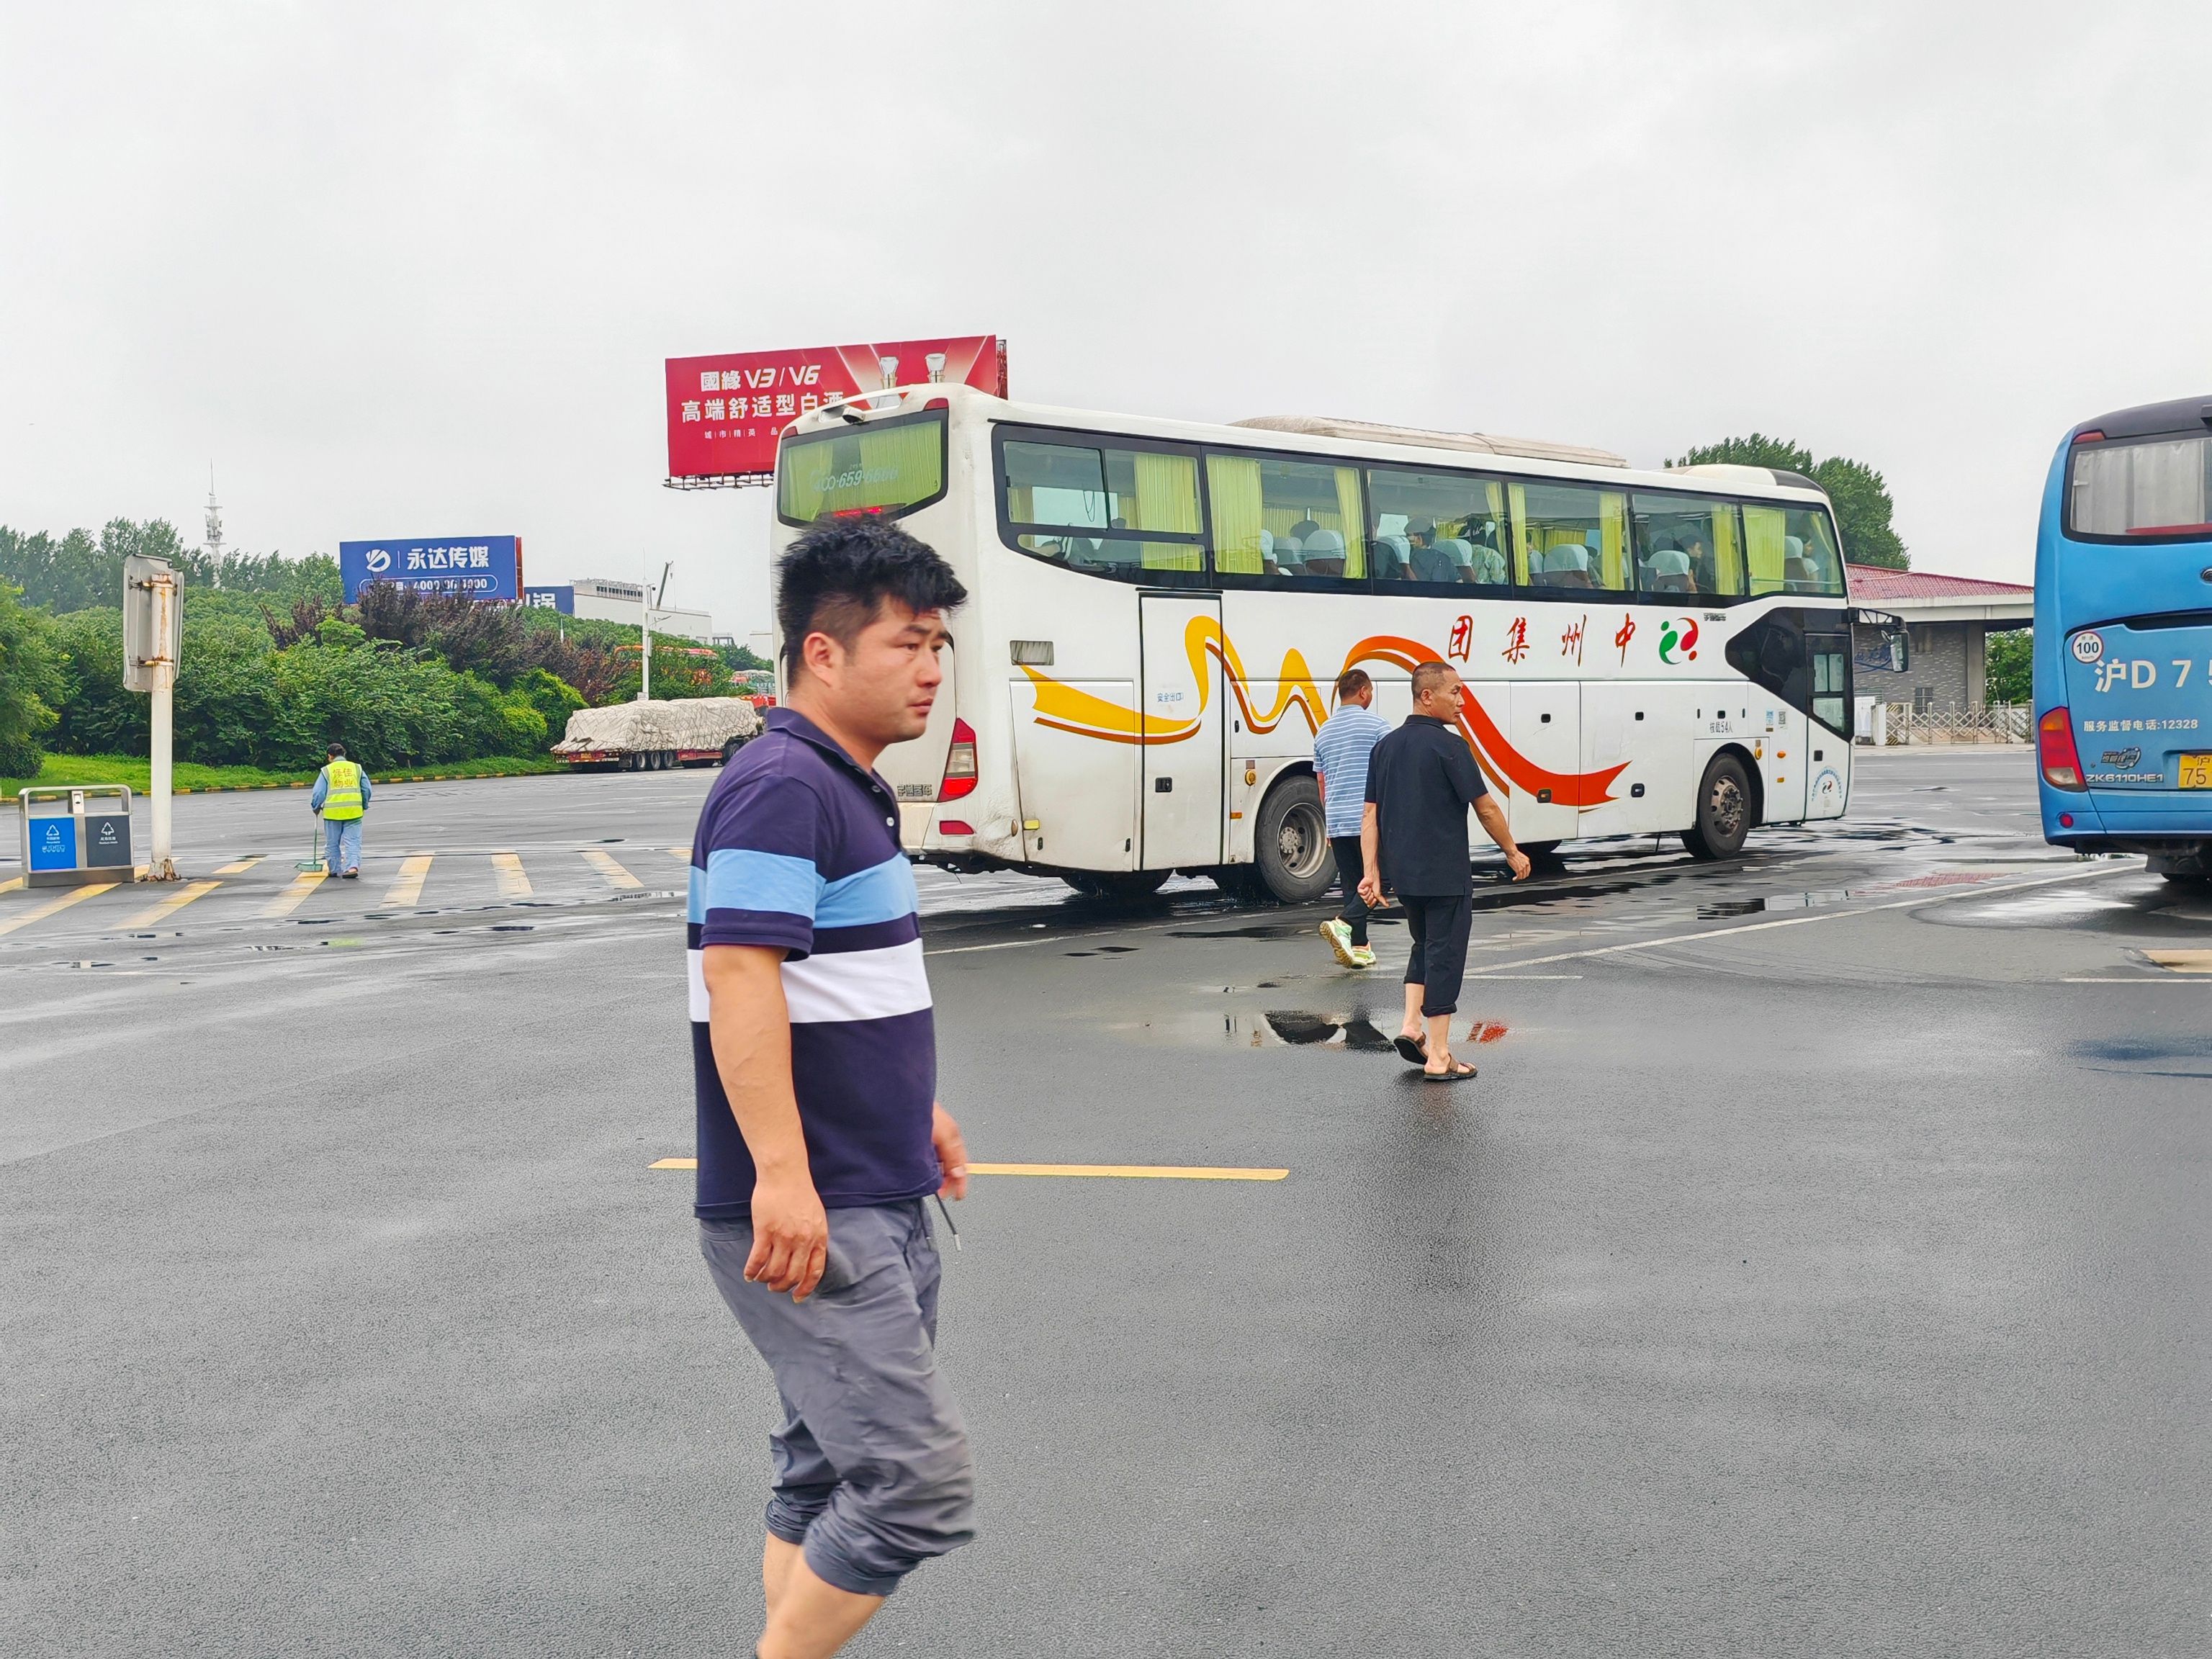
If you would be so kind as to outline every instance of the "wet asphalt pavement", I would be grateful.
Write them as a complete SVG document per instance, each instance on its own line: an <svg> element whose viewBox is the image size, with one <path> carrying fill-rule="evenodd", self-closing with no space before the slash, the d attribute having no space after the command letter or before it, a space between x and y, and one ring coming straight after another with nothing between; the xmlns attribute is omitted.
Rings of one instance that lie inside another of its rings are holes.
<svg viewBox="0 0 2212 1659"><path fill-rule="evenodd" d="M1517 888L1486 868L1459 1037L1479 1079L1424 1085L1392 1054L1404 929L1379 927L1380 969L1339 969L1304 911L1231 907L1200 881L1115 909L1018 878L922 877L944 1095L984 1161L1287 1168L1279 1182L978 1176L948 1268L941 1352L968 1412L981 1479L981 1540L916 1575L851 1652L956 1655L2197 1654L2212 1626L2203 1548L2212 976L2178 953L2212 947L2212 896L2043 846L2024 754L1906 754L1867 758L1840 825L1758 832L1742 860L1699 866L1669 842L1571 845L1563 868ZM177 811L186 873L222 883L160 918L143 887L23 921L50 893L0 893L0 1651L83 1655L742 1655L757 1621L758 1518L775 1397L698 1262L685 1175L647 1166L691 1151L678 856L711 772L390 787L377 794L362 883L293 890L307 816L294 794L186 797Z"/></svg>

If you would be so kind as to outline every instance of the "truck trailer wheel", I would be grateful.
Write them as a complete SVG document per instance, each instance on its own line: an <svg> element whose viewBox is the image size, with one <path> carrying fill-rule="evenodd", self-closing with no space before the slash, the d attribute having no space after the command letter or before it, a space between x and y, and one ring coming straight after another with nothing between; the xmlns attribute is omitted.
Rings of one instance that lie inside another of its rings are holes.
<svg viewBox="0 0 2212 1659"><path fill-rule="evenodd" d="M1694 858L1706 860L1732 858L1740 854L1752 821L1752 798L1748 779L1741 763L1732 755L1717 755L1705 769L1696 799L1697 816L1694 826L1680 833L1684 845Z"/></svg>
<svg viewBox="0 0 2212 1659"><path fill-rule="evenodd" d="M1254 869L1269 893L1284 903L1314 903L1328 890L1334 875L1319 785L1310 774L1300 773L1279 781L1269 792L1262 804L1255 826Z"/></svg>
<svg viewBox="0 0 2212 1659"><path fill-rule="evenodd" d="M733 736L726 742L721 750L721 764L726 766L735 757L748 740L744 736Z"/></svg>

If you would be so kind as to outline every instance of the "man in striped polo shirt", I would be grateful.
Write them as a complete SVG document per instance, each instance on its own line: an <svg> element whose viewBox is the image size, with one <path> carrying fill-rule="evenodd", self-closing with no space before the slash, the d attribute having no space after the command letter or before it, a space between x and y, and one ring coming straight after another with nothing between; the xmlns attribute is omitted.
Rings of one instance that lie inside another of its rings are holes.
<svg viewBox="0 0 2212 1659"><path fill-rule="evenodd" d="M1358 891L1364 871L1361 834L1370 756L1391 727L1370 709L1374 694L1371 678L1363 669L1349 668L1336 681L1337 709L1323 724L1315 738L1315 769L1322 791L1326 834L1334 853L1344 896L1340 916L1322 922L1319 930L1340 963L1348 967L1368 968L1376 962L1367 935L1370 911Z"/></svg>
<svg viewBox="0 0 2212 1659"><path fill-rule="evenodd" d="M816 1659L841 1649L912 1568L971 1540L972 1471L963 1421L933 1354L940 1265L924 1206L931 1194L965 1195L966 1154L957 1124L936 1103L933 1030L912 872L900 846L895 793L872 769L884 747L922 734L943 678L944 613L966 598L953 570L934 552L889 523L836 520L802 536L778 562L778 603L787 685L786 704L725 768L704 805L692 849L689 957L697 1106L697 1217L711 1276L775 1377L785 1420L770 1438L775 1469L762 1571L767 1613L759 1659Z"/></svg>

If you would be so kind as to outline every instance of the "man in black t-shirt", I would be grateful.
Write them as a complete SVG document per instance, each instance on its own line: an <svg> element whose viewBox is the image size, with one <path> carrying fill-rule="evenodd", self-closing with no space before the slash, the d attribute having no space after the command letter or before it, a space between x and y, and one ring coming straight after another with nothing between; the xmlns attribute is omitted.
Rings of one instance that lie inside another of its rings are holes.
<svg viewBox="0 0 2212 1659"><path fill-rule="evenodd" d="M1455 1061L1449 1050L1449 1030L1464 973L1472 918L1471 858L1466 817L1470 807L1506 856L1515 880L1527 879L1531 864L1513 841L1504 811L1488 793L1469 746L1455 728L1462 689L1457 672L1445 662L1427 662L1416 666L1412 679L1413 714L1375 747L1370 762L1362 836L1364 871L1359 894L1370 906L1379 906L1385 886L1395 891L1406 910L1413 948L1406 975L1405 1018L1395 1047L1435 1081L1475 1076L1475 1067Z"/></svg>

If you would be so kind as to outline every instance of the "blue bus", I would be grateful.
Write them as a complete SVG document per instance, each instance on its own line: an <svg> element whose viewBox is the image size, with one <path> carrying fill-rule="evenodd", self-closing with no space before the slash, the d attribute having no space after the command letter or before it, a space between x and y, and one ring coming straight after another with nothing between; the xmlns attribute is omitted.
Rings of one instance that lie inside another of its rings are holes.
<svg viewBox="0 0 2212 1659"><path fill-rule="evenodd" d="M2144 853L2154 872L2179 881L2212 876L2212 397L2128 408L2081 424L2062 443L2047 479L2038 542L2033 658L2040 802L2046 840L2080 850Z"/></svg>

